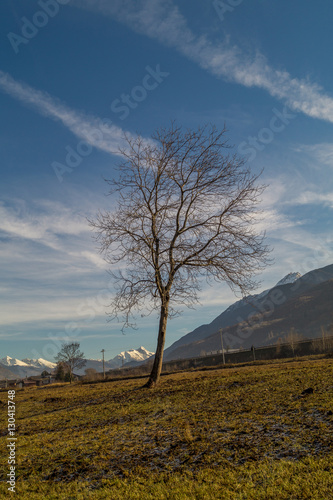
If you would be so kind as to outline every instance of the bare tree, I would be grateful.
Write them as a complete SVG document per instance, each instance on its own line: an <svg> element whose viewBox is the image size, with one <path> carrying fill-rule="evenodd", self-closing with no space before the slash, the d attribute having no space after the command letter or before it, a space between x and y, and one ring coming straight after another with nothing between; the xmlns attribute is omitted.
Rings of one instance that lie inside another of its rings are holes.
<svg viewBox="0 0 333 500"><path fill-rule="evenodd" d="M60 364L65 365L68 370L70 383L72 383L74 369L79 369L85 366L86 362L84 358L84 354L79 350L80 344L76 342L71 343L63 344L62 345L61 349L55 358L59 365Z"/></svg>
<svg viewBox="0 0 333 500"><path fill-rule="evenodd" d="M152 371L146 386L151 387L158 383L161 371L168 317L178 314L182 305L193 307L198 301L198 294L203 277L209 281L226 281L233 290L240 290L244 295L255 288L254 275L267 264L267 247L263 244L264 235L255 230L255 223L258 219L255 211L263 186L257 186L258 176L252 174L242 158L226 154L229 147L225 138L226 129L218 132L215 127L203 127L194 131L181 129L174 124L168 129L159 129L149 141L139 137L126 137L126 149L121 150L124 160L120 165L118 179L106 180L111 187L109 194L119 193L116 208L111 212L99 213L95 220L88 221L96 229L101 251L110 264L124 263L124 270L110 271L118 291L111 303L110 318L124 318L124 327L133 326L131 319L135 310L146 311L159 310L159 325L157 347Z"/></svg>
<svg viewBox="0 0 333 500"><path fill-rule="evenodd" d="M98 373L96 369L92 368L87 368L86 370L85 368L85 373L84 380L89 381L95 381L102 378L102 374Z"/></svg>
<svg viewBox="0 0 333 500"><path fill-rule="evenodd" d="M329 332L325 327L321 326L321 337L318 338L312 341L311 346L312 350L320 352L327 352L333 349L333 337L331 336L330 336Z"/></svg>
<svg viewBox="0 0 333 500"><path fill-rule="evenodd" d="M285 337L285 341L290 347L292 351L293 357L295 354L295 350L298 346L299 342L303 339L303 336L296 331L294 327L292 327L289 332Z"/></svg>

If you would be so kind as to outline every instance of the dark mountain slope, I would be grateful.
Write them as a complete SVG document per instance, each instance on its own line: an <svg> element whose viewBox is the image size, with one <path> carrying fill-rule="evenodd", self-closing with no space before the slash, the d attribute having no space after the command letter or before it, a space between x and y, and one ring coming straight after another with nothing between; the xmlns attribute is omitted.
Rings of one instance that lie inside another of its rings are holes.
<svg viewBox="0 0 333 500"><path fill-rule="evenodd" d="M223 329L224 346L231 348L249 348L253 345L258 346L273 344L285 338L290 332L292 328L304 338L313 338L321 336L321 328L324 327L329 334L333 335L333 279L309 288L301 294L286 301L275 310L253 316L250 322L245 322ZM217 332L208 337L177 348L172 354L172 359L180 359L199 356L204 353L221 349L221 333Z"/></svg>
<svg viewBox="0 0 333 500"><path fill-rule="evenodd" d="M186 346L205 339L219 332L220 328L232 332L232 339L229 339L229 347L246 347L255 343L266 344L267 340L263 331L255 339L249 340L249 328L248 321L252 325L259 321L262 323L264 318L269 317L271 321L274 315L282 306L286 306L289 301L302 295L315 286L326 282L333 279L333 265L311 271L293 283L276 286L264 294L260 294L256 296L251 296L235 303L211 322L210 324L202 325L180 339L170 346L165 352L164 359L167 360L183 357L186 350ZM220 349L220 342L219 345L211 349L202 346L202 350L211 350ZM293 319L287 318L287 322L290 326ZM325 300L325 308L330 306ZM286 307L282 310L287 311ZM253 318L257 316L256 320Z"/></svg>

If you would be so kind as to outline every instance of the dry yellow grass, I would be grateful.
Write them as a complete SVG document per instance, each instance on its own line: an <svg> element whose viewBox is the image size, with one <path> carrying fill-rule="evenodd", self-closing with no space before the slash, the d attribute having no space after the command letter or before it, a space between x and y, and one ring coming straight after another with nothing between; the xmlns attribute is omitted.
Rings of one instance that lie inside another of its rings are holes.
<svg viewBox="0 0 333 500"><path fill-rule="evenodd" d="M29 389L17 392L17 493L20 498L127 499L270 499L316 499L333 498L332 460L333 362L328 358L237 367L228 369L181 373L162 377L160 386L154 390L142 389L143 380L118 381L86 385L78 384ZM0 494L7 497L7 484L3 481L0 487ZM2 446L6 448L6 426L2 425ZM6 477L8 466L5 459L2 463L2 478ZM313 394L302 395L302 390L313 387ZM6 392L1 392L0 399L5 402Z"/></svg>

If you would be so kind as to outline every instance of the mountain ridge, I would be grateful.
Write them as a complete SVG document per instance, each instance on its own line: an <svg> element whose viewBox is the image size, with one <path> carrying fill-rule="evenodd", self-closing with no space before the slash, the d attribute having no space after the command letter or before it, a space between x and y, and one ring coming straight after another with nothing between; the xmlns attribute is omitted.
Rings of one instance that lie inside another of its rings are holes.
<svg viewBox="0 0 333 500"><path fill-rule="evenodd" d="M201 354L197 351L193 354L193 345L196 341L201 343L201 350L205 350L204 341L211 336L218 335L220 329L227 329L233 332L232 334L235 346L229 345L230 348L236 347L249 348L254 341L258 342L260 340L252 338L252 343L249 339L246 332L249 328L248 322L254 321L253 317L258 316L262 319L271 313L271 310L276 311L280 306L309 289L333 278L333 265L322 267L311 271L300 277L298 273L289 273L272 288L257 295L249 296L238 301L231 305L210 323L201 325L195 329L179 339L166 349L164 358L166 361L183 357L188 357L186 354L186 346L188 346L188 353L196 356ZM220 345L213 349L220 349ZM286 279L289 275L290 279Z"/></svg>
<svg viewBox="0 0 333 500"><path fill-rule="evenodd" d="M284 303L271 314L264 315L252 324L236 325L223 329L223 339L225 351L235 348L249 349L252 345L259 348L266 345L276 345L282 342L288 342L288 336L292 332L304 340L322 337L322 327L328 336L333 336L333 325L331 307L333 300L333 278L320 284L315 285L298 296L293 297ZM183 359L201 356L205 353L221 350L221 336L219 332L215 333L203 339L182 346L172 353L172 359ZM289 321L292 316L292 322Z"/></svg>

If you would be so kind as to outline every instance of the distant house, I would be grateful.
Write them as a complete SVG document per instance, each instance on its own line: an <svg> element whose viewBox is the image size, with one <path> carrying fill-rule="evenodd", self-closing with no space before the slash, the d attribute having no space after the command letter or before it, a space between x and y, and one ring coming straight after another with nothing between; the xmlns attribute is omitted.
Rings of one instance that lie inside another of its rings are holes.
<svg viewBox="0 0 333 500"><path fill-rule="evenodd" d="M0 389L11 388L20 388L38 386L46 385L51 384L56 382L55 377L51 375L43 377L39 376L31 376L24 379L10 379L0 380Z"/></svg>
<svg viewBox="0 0 333 500"><path fill-rule="evenodd" d="M11 388L20 387L20 384L21 380L19 379L7 379L3 380L0 380L0 388Z"/></svg>
<svg viewBox="0 0 333 500"><path fill-rule="evenodd" d="M24 388L28 387L37 386L37 381L28 379L23 379L21 383L22 383L22 387Z"/></svg>
<svg viewBox="0 0 333 500"><path fill-rule="evenodd" d="M33 385L32 382L35 385L40 386L49 384L55 382L55 378L51 375L50 375L46 377L41 377L40 375L38 376L31 376L23 381L23 386L26 386L27 382L30 382L32 386Z"/></svg>

